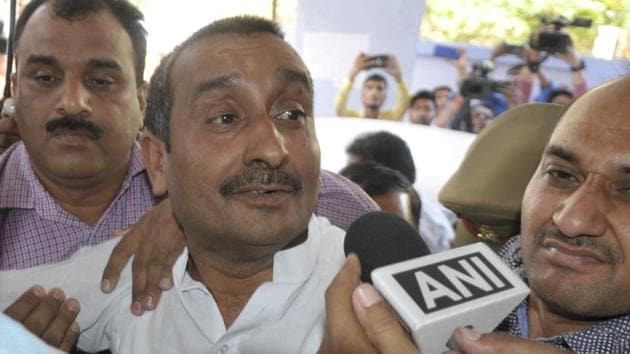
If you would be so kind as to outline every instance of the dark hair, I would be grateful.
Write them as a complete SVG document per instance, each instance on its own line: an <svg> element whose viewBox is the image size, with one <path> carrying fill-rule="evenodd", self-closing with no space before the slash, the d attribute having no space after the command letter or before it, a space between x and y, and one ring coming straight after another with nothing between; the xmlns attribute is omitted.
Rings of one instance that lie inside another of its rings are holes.
<svg viewBox="0 0 630 354"><path fill-rule="evenodd" d="M562 88L557 88L551 91L546 101L550 103L553 102L554 98L558 96L564 95L568 96L571 100L573 97L573 93L568 88L560 87Z"/></svg>
<svg viewBox="0 0 630 354"><path fill-rule="evenodd" d="M453 91L451 87L444 85L440 85L442 86L436 86L432 91L434 95L438 91L446 90L450 92L449 93Z"/></svg>
<svg viewBox="0 0 630 354"><path fill-rule="evenodd" d="M413 105L417 100L422 99L427 99L431 101L434 101L435 96L434 95L431 91L425 90L421 90L416 93L413 96L410 101L409 107L410 106L414 106Z"/></svg>
<svg viewBox="0 0 630 354"><path fill-rule="evenodd" d="M408 179L411 184L415 183L416 173L416 169L411 152L406 142L396 135L385 131L364 134L354 139L346 149L346 153L354 155L362 162L368 161L372 161L376 162L400 172Z"/></svg>
<svg viewBox="0 0 630 354"><path fill-rule="evenodd" d="M263 18L252 16L239 16L223 19L213 22L197 31L187 39L176 47L164 58L156 69L151 79L148 92L144 123L148 130L164 142L168 153L171 149L169 133L169 125L174 99L171 82L171 75L174 64L181 53L187 48L200 39L225 34L248 35L258 33L266 33L284 39L284 34L277 23ZM312 80L309 74L308 76L311 92L313 89Z"/></svg>
<svg viewBox="0 0 630 354"><path fill-rule="evenodd" d="M146 52L147 45L146 38L147 33L142 24L144 17L141 11L132 4L126 0L32 0L25 7L21 15L16 23L16 27L14 43L14 48L18 48L19 41L29 19L38 8L46 3L51 3L52 15L68 21L80 21L86 16L92 13L97 13L105 9L109 11L116 17L127 33L131 40L134 52L134 63L136 78L136 83L139 88L144 82L144 72Z"/></svg>
<svg viewBox="0 0 630 354"><path fill-rule="evenodd" d="M410 200L410 207L413 218L417 223L420 218L421 208L421 202L420 197L407 178L400 172L376 162L369 161L351 164L343 168L339 173L357 184L369 195L373 197L387 194L393 192L403 192L409 194Z"/></svg>
<svg viewBox="0 0 630 354"><path fill-rule="evenodd" d="M377 73L374 73L370 75L364 80L364 87L367 82L372 81L383 82L386 87L387 87L387 82L386 78L382 75Z"/></svg>

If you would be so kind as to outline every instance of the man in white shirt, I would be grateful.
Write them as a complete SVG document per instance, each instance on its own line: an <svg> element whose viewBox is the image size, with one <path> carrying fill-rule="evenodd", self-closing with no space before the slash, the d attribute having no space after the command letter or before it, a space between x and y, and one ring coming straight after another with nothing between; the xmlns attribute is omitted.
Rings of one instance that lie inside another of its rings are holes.
<svg viewBox="0 0 630 354"><path fill-rule="evenodd" d="M198 31L163 60L152 79L148 95L145 124L149 132L142 140L143 156L156 195L168 192L175 216L185 232L187 249L179 258L173 271L175 289L162 295L161 303L155 311L138 318L127 310L131 295L130 270L126 269L119 287L110 295L102 294L93 275L101 270L116 240L107 242L96 248L82 249L69 260L59 264L0 274L1 289L0 308L4 308L34 282L46 287L59 286L82 303L78 319L82 331L78 346L89 351L111 348L115 352L127 353L184 352L295 353L316 351L323 336L324 322L324 292L343 262L343 231L313 216L319 185L320 154L313 123L313 86L308 71L296 52L283 40L281 32L274 23L258 18L244 17L220 20Z"/></svg>

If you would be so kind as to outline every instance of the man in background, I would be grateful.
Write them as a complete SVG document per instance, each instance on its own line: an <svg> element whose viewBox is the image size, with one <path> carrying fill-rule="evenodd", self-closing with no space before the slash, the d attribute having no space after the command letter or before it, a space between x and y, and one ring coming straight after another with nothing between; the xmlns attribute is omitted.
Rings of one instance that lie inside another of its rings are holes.
<svg viewBox="0 0 630 354"><path fill-rule="evenodd" d="M396 120L401 120L408 107L409 99L409 95L407 87L402 78L402 74L397 60L393 55L369 56L361 52L356 58L348 78L342 84L335 100L335 111L338 116L355 117L361 117L377 119ZM395 101L391 110L383 110L383 105L386 99L387 93L387 81L384 76L376 73L370 74L365 80L362 87L361 95L361 99L363 106L363 110L354 110L347 107L348 98L353 86L355 78L360 72L369 70L375 68L381 68L387 73L393 77L396 83L396 92Z"/></svg>

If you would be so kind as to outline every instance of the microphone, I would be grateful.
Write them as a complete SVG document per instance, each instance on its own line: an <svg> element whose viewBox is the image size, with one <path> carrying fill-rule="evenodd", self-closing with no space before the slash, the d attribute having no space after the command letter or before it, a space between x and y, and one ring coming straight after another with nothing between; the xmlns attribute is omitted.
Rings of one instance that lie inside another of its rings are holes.
<svg viewBox="0 0 630 354"><path fill-rule="evenodd" d="M449 350L449 341L455 328L469 326L482 333L490 332L529 294L529 288L489 247L481 242L435 254L431 254L418 233L403 219L393 214L375 212L362 215L349 228L344 241L345 254L353 252L359 256L362 268L362 280L367 280L369 274L374 285L405 324L418 347L425 354L440 353Z"/></svg>

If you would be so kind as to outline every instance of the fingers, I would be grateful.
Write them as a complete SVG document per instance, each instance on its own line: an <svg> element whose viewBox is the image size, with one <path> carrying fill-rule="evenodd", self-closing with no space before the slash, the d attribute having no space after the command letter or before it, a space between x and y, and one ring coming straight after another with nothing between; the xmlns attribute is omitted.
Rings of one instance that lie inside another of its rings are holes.
<svg viewBox="0 0 630 354"><path fill-rule="evenodd" d="M61 351L66 352L70 352L76 342L77 342L80 331L79 325L74 321L71 326L65 334L65 335L58 347Z"/></svg>
<svg viewBox="0 0 630 354"><path fill-rule="evenodd" d="M326 291L326 331L318 353L323 354L346 353L375 353L374 349L359 323L354 315L352 305L352 293L354 289L360 282L360 265L356 255L350 255Z"/></svg>
<svg viewBox="0 0 630 354"><path fill-rule="evenodd" d="M418 354L420 352L410 338L392 311L382 298L376 289L371 284L362 284L357 287L353 293L353 304L356 316L370 340L379 353L386 354Z"/></svg>
<svg viewBox="0 0 630 354"><path fill-rule="evenodd" d="M47 295L44 289L38 286L35 286L18 298L5 312L9 316L20 322L30 331L34 334L40 337L49 344L67 351L74 345L79 334L79 327L75 320L80 310L79 302L75 299L66 299L64 292L60 289L56 288L51 289Z"/></svg>
<svg viewBox="0 0 630 354"><path fill-rule="evenodd" d="M566 352L552 345L541 344L535 341L520 338L501 333L481 334L469 328L461 327L455 330L453 334L453 340L461 352L468 354L525 354L529 353L544 354L558 354Z"/></svg>
<svg viewBox="0 0 630 354"><path fill-rule="evenodd" d="M185 246L185 238L183 232L179 227L172 212L170 201L166 199L148 213L133 227L133 231L139 230L142 234L140 242L132 266L133 279L132 292L132 302L131 309L133 314L140 315L146 310L153 310L158 304L162 291L170 289L173 283L172 278L172 268Z"/></svg>
<svg viewBox="0 0 630 354"><path fill-rule="evenodd" d="M137 231L129 230L114 248L107 264L103 272L101 284L101 290L106 293L111 292L116 286L120 276L120 274L135 251L138 245L141 234Z"/></svg>
<svg viewBox="0 0 630 354"><path fill-rule="evenodd" d="M40 286L36 285L21 295L12 305L5 309L4 313L19 322L23 322L28 316L42 301L46 295L45 290Z"/></svg>
<svg viewBox="0 0 630 354"><path fill-rule="evenodd" d="M149 235L146 226L147 213L136 225L135 224L130 232L138 232L140 240L132 264L132 297L131 312L139 317L144 311L143 304L145 301L149 305L153 306L153 299L145 299L146 284L149 264L151 257L153 243L147 241L146 239Z"/></svg>
<svg viewBox="0 0 630 354"><path fill-rule="evenodd" d="M36 335L41 337L53 320L65 300L65 296L64 292L57 288L52 288L43 299L23 321L24 326Z"/></svg>
<svg viewBox="0 0 630 354"><path fill-rule="evenodd" d="M75 320L80 310L79 302L75 299L70 298L63 304L55 317L43 333L41 337L44 341L55 347L63 348L63 350L69 350L75 342L79 334L79 327Z"/></svg>

